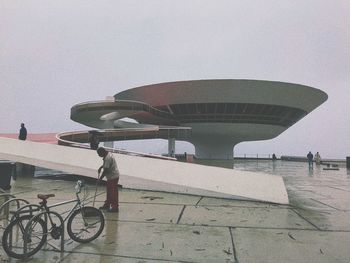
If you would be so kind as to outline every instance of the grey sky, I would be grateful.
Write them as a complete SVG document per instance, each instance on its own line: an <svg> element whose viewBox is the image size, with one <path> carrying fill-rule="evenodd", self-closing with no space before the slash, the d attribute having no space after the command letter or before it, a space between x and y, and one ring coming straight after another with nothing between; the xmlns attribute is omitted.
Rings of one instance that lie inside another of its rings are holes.
<svg viewBox="0 0 350 263"><path fill-rule="evenodd" d="M325 91L329 96L328 101L278 137L270 141L242 143L236 146L235 153L268 153L304 155L307 150L320 151L321 155L326 157L343 158L350 155L350 124L349 120L350 80L350 0L292 0L186 1L149 0L145 1L27 1L1 0L0 5L0 84L1 92L0 115L0 132L18 132L20 122L25 122L29 132L54 132L86 128L69 120L71 105L86 101L103 99L120 91L137 86L162 82L180 80L225 78L274 80L308 85ZM155 147L147 143L150 149L165 151L166 144L157 142Z"/></svg>

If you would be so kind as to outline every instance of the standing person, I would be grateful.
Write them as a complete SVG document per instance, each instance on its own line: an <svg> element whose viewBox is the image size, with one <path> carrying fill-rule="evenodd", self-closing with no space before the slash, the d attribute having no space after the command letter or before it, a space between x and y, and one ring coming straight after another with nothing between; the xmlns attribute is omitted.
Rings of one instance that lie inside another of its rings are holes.
<svg viewBox="0 0 350 263"><path fill-rule="evenodd" d="M89 136L90 148L93 150L97 150L99 146L99 140L97 134L91 132Z"/></svg>
<svg viewBox="0 0 350 263"><path fill-rule="evenodd" d="M27 129L25 128L25 124L23 123L21 123L21 127L19 132L19 136L18 139L21 140L26 140L27 136Z"/></svg>
<svg viewBox="0 0 350 263"><path fill-rule="evenodd" d="M321 157L318 151L315 155L315 161L317 165L320 165L321 161Z"/></svg>
<svg viewBox="0 0 350 263"><path fill-rule="evenodd" d="M308 162L309 164L309 168L313 168L313 155L310 150L309 153L307 155Z"/></svg>
<svg viewBox="0 0 350 263"><path fill-rule="evenodd" d="M103 179L106 175L107 181L107 188L106 199L104 205L99 209L105 209L109 212L119 212L118 188L119 172L116 161L112 153L108 152L103 147L99 147L97 150L98 155L103 158L103 164L98 170L98 174L103 169L100 179Z"/></svg>

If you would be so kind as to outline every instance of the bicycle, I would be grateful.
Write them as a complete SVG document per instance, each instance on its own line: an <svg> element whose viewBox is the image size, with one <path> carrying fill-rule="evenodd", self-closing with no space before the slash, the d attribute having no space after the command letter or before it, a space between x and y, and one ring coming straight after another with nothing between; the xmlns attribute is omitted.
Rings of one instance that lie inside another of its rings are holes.
<svg viewBox="0 0 350 263"><path fill-rule="evenodd" d="M5 252L11 257L19 259L30 257L39 251L43 246L47 240L48 234L54 239L61 239L61 250L63 250L64 236L64 223L67 219L67 230L68 234L72 240L82 243L87 243L97 238L103 231L105 222L103 214L99 209L91 206L85 206L79 197L83 184L79 179L75 187L76 191L76 199L66 201L48 206L47 201L50 197L54 197L54 194L38 194L38 198L42 200L38 205L29 204L17 210L12 219L10 224L5 228L2 239L2 245ZM63 219L60 214L50 210L51 208L70 203L75 203L74 207L70 210L67 216ZM55 222L55 216L59 219L59 223ZM32 213L39 212L36 214Z"/></svg>

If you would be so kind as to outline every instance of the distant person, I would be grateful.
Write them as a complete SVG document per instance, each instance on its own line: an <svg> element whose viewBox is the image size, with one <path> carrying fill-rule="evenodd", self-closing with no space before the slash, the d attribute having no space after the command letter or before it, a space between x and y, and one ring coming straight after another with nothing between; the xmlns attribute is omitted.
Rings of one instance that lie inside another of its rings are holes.
<svg viewBox="0 0 350 263"><path fill-rule="evenodd" d="M316 153L314 158L317 165L320 165L321 161L321 157L318 151L317 153Z"/></svg>
<svg viewBox="0 0 350 263"><path fill-rule="evenodd" d="M314 157L312 153L311 152L310 150L309 153L307 155L308 162L309 166L309 168L313 168L313 157Z"/></svg>
<svg viewBox="0 0 350 263"><path fill-rule="evenodd" d="M90 143L90 148L94 150L97 150L99 146L99 141L98 136L94 133L90 133L89 141Z"/></svg>
<svg viewBox="0 0 350 263"><path fill-rule="evenodd" d="M277 160L277 158L275 154L273 152L272 156L272 160Z"/></svg>
<svg viewBox="0 0 350 263"><path fill-rule="evenodd" d="M23 123L21 123L21 127L19 132L19 136L18 139L21 140L26 140L27 136L27 129L25 128L25 124Z"/></svg>
<svg viewBox="0 0 350 263"><path fill-rule="evenodd" d="M119 178L119 172L116 161L112 153L108 152L107 150L100 146L97 150L98 155L103 158L103 164L98 170L99 175L102 169L104 169L99 179L107 178L107 182L106 189L107 187L106 199L103 206L99 209L104 209L110 212L119 212L118 186Z"/></svg>

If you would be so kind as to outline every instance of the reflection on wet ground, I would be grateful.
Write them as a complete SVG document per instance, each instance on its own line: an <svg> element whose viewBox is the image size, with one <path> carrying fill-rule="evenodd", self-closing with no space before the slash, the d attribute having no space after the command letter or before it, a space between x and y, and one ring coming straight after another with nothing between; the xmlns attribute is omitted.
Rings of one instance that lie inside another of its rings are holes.
<svg viewBox="0 0 350 263"><path fill-rule="evenodd" d="M120 190L120 213L105 213L106 223L105 229L99 238L87 244L82 244L69 240L66 234L65 250L61 253L54 249L55 244L46 245L43 249L27 261L34 262L202 262L349 262L350 252L350 172L342 166L337 170L324 170L325 166L314 166L314 170L309 170L307 163L263 160L236 160L233 165L236 170L255 171L283 176L290 199L290 205L280 205L258 202L226 199L151 191L124 189ZM19 178L14 184L10 192L33 203L37 202L36 193L41 192L57 194L52 202L62 201L73 197L73 182L26 178ZM98 189L97 206L101 205L104 200L104 186ZM6 262L16 262L4 255L4 251L0 249L1 259ZM90 184L90 198L94 191L94 184ZM6 222L2 220L0 225L5 226Z"/></svg>

